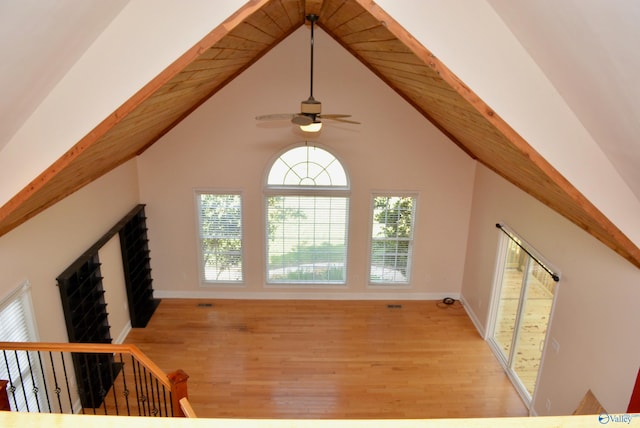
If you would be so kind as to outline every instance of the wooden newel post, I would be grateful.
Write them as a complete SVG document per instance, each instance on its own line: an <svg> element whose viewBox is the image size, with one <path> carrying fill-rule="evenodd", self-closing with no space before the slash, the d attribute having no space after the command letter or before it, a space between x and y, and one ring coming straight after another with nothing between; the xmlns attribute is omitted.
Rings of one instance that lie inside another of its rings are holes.
<svg viewBox="0 0 640 428"><path fill-rule="evenodd" d="M180 400L183 398L188 397L187 386L187 381L189 377L183 370L180 369L167 375L168 378L171 384L172 401L172 405L173 413L174 417L185 417L185 415L181 408L180 404Z"/></svg>
<svg viewBox="0 0 640 428"><path fill-rule="evenodd" d="M8 396L7 389L8 381L6 380L0 380L0 411L9 411L11 410Z"/></svg>

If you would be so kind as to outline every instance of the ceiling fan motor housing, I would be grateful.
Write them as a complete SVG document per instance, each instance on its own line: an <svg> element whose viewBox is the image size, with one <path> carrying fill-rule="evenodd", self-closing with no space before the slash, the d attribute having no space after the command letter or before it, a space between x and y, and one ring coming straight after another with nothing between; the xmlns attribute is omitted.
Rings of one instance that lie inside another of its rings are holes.
<svg viewBox="0 0 640 428"><path fill-rule="evenodd" d="M302 114L309 114L316 115L321 113L321 102L317 101L311 97L310 98L306 100L301 102L301 110L300 110Z"/></svg>

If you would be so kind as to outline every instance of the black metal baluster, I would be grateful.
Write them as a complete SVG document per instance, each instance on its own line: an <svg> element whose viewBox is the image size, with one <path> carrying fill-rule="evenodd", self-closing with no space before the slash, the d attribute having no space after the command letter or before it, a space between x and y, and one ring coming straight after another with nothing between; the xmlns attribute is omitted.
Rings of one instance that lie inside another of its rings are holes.
<svg viewBox="0 0 640 428"><path fill-rule="evenodd" d="M156 395L157 399L156 404L156 409L158 416L162 416L162 410L160 392L158 379L154 374L154 377L156 385L155 390L156 388Z"/></svg>
<svg viewBox="0 0 640 428"><path fill-rule="evenodd" d="M168 410L167 407L167 393L166 388L163 383L162 389L163 397L164 402L165 416L169 416Z"/></svg>
<svg viewBox="0 0 640 428"><path fill-rule="evenodd" d="M16 396L15 394L16 388L13 382L13 381L7 355L5 350L2 350L5 362L5 365L7 372L9 384L8 392L10 392L14 402L14 410L17 411L19 410Z"/></svg>
<svg viewBox="0 0 640 428"><path fill-rule="evenodd" d="M151 385L152 407L152 413L154 416L158 416L159 410L159 397L160 396L156 397L157 393L156 395L157 389L155 392L154 389L154 383L153 385L154 378L153 373L149 372L149 380Z"/></svg>
<svg viewBox="0 0 640 428"><path fill-rule="evenodd" d="M141 389L138 388L139 366L137 371L136 368L137 363L134 358L135 357L131 356L133 372L134 372L134 382L136 394L136 399L138 406L138 416L142 416L141 408L140 403L141 399L140 395Z"/></svg>
<svg viewBox="0 0 640 428"><path fill-rule="evenodd" d="M32 388L32 392L34 396L36 402L36 406L39 414L42 410L41 409L40 402L38 394L39 390L38 386L36 384L36 380L33 369L31 358L29 351L24 351L26 356L30 375L31 379ZM23 387L24 389L24 384ZM26 390L25 393L26 395Z"/></svg>
<svg viewBox="0 0 640 428"><path fill-rule="evenodd" d="M151 396L152 400L151 401L153 405L151 409L153 416L158 416L160 413L160 395L158 392L158 388L153 385L153 381L155 380L155 376L153 372L149 372L149 382L151 385Z"/></svg>
<svg viewBox="0 0 640 428"><path fill-rule="evenodd" d="M61 413L63 413L62 405L60 396L61 390L58 383L57 375L52 352L49 352L52 374L54 382L55 387L54 391L57 396L60 412Z"/></svg>
<svg viewBox="0 0 640 428"><path fill-rule="evenodd" d="M147 385L147 390L149 390L149 382L150 384L149 406L150 416L156 416L155 397L154 391L153 388L153 382L152 373L147 373L145 368L145 381Z"/></svg>
<svg viewBox="0 0 640 428"><path fill-rule="evenodd" d="M122 367L122 371L123 387L124 387L123 392L124 398L125 396L125 400L127 411L127 416L131 416L130 410L129 399L129 391L126 379L126 377L125 362L124 364L122 353L120 353L120 363Z"/></svg>
<svg viewBox="0 0 640 428"><path fill-rule="evenodd" d="M40 366L40 372L42 376L42 387L44 390L44 396L46 400L47 404L47 408L49 409L49 413L53 413L52 409L51 408L51 401L49 397L49 388L47 385L47 377L44 372L44 367L42 363L42 355L41 351L37 351L38 355L38 362ZM51 351L49 351L49 354L51 354Z"/></svg>
<svg viewBox="0 0 640 428"><path fill-rule="evenodd" d="M22 390L25 402L26 410L27 412L31 412L30 411L28 400L26 393L22 371L20 364L17 350L15 350L14 353L15 358L18 371L20 379L20 385L22 386Z"/></svg>
<svg viewBox="0 0 640 428"><path fill-rule="evenodd" d="M161 391L159 382L157 377L155 378L156 386L157 401L158 415L161 416L166 416L166 414L163 414L162 401L162 393Z"/></svg>
<svg viewBox="0 0 640 428"><path fill-rule="evenodd" d="M146 368L144 367L142 368L144 375L144 382L145 392L147 407L148 415L151 416L151 412L149 396L149 390L147 378Z"/></svg>
<svg viewBox="0 0 640 428"><path fill-rule="evenodd" d="M47 406L49 410L49 413L52 413L52 409L47 385L45 373L42 361L41 352L42 351L37 351L37 353L40 369L43 385L46 401ZM48 354L51 354L50 350Z"/></svg>
<svg viewBox="0 0 640 428"><path fill-rule="evenodd" d="M119 415L118 402L117 396L116 393L116 380L115 378L116 376L114 372L114 364L109 363L109 374L110 378L109 379L111 386L112 391L113 393L115 409L115 415Z"/></svg>
<svg viewBox="0 0 640 428"><path fill-rule="evenodd" d="M73 401L72 400L71 393L71 389L69 384L69 380L64 357L64 353L60 351L60 354L63 370L66 388L69 401L70 411L72 413L74 413ZM84 408L85 407L81 406L81 411L83 414L85 413ZM76 380L77 384L78 380Z"/></svg>

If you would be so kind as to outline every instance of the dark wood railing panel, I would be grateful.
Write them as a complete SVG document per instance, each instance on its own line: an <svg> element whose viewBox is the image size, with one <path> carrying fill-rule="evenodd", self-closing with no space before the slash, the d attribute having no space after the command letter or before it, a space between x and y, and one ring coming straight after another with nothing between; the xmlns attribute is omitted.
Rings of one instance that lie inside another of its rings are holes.
<svg viewBox="0 0 640 428"><path fill-rule="evenodd" d="M7 391L8 380L0 380L0 411L10 411L11 409L9 402Z"/></svg>

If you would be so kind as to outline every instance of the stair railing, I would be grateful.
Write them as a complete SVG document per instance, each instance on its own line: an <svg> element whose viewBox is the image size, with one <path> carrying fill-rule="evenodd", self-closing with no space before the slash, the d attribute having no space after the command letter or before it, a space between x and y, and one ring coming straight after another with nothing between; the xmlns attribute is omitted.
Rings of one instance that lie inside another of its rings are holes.
<svg viewBox="0 0 640 428"><path fill-rule="evenodd" d="M179 400L187 397L187 375L181 369L167 375L134 344L44 343L0 342L0 407L7 404L12 411L143 416L185 417Z"/></svg>

